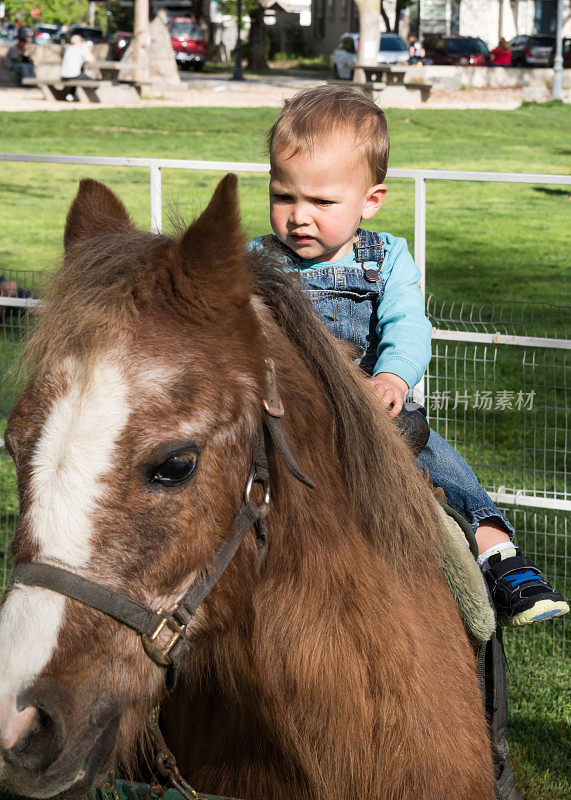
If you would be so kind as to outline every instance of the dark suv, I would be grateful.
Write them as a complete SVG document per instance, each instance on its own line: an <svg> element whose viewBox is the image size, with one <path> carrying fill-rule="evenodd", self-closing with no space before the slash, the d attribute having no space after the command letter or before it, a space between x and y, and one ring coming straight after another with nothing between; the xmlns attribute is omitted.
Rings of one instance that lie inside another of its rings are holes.
<svg viewBox="0 0 571 800"><path fill-rule="evenodd" d="M86 43L90 43L94 45L105 43L105 37L101 28L97 27L90 27L75 25L68 29L68 30L65 34L65 42L70 42L73 35L80 35Z"/></svg>
<svg viewBox="0 0 571 800"><path fill-rule="evenodd" d="M459 65L489 66L491 62L491 55L487 46L483 40L479 38L454 36L427 36L424 41L426 56L434 61L434 64Z"/></svg>
<svg viewBox="0 0 571 800"><path fill-rule="evenodd" d="M510 48L512 55L512 66L519 67L534 67L549 66L552 60L555 43L555 36L547 34L536 35L526 35L516 36L510 43Z"/></svg>

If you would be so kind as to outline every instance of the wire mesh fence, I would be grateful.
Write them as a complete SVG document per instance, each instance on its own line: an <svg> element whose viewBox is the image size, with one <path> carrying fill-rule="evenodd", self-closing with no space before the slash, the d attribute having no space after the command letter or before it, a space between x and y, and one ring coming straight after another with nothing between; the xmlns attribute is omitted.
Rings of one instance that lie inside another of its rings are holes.
<svg viewBox="0 0 571 800"><path fill-rule="evenodd" d="M432 360L426 378L426 403L430 424L461 453L517 531L517 544L527 556L535 561L551 583L566 597L569 593L568 544L569 502L568 469L569 416L568 391L569 350L561 346L561 340L569 340L571 331L571 308L539 303L472 304L438 299L432 295L427 298L427 314L438 333L464 331L476 334L495 333L520 337L540 337L553 340L552 347L434 340ZM549 625L534 626L525 632L515 631L506 637L508 648L512 637L525 636L526 646L561 655L569 648L568 621L564 618ZM521 506L502 504L500 499L507 494L522 502ZM548 507L539 510L530 504L543 504Z"/></svg>
<svg viewBox="0 0 571 800"><path fill-rule="evenodd" d="M430 293L426 300L426 311L435 328L442 330L461 330L479 332L494 332L509 335L543 337L568 339L571 328L571 307L535 302L472 303L464 301L441 299Z"/></svg>
<svg viewBox="0 0 571 800"><path fill-rule="evenodd" d="M17 368L18 356L30 319L27 308L9 304L16 298L18 293L29 292L36 294L41 291L41 273L35 271L13 270L3 270L0 276L0 578L2 589L6 585L9 575L9 544L13 536L17 520L18 508L16 480L14 467L3 444L2 436L9 411L14 401L17 383Z"/></svg>
<svg viewBox="0 0 571 800"><path fill-rule="evenodd" d="M518 545L562 594L569 596L568 542L569 500L567 455L569 431L568 392L568 351L561 346L528 346L437 340L433 341L433 357L426 377L426 403L431 426L458 449L515 527ZM522 337L542 337L558 341L571 339L571 308L535 303L473 304L444 301L431 296L427 297L427 314L438 332L502 333ZM0 297L0 436L17 390L15 365L31 317L26 309L3 304L11 301ZM18 513L15 472L4 446L0 448L0 581L4 587L9 577L9 543L14 533ZM511 633L506 637L508 650L514 637L524 637L525 646L563 658L569 645L568 623L565 618ZM4 280L12 281L36 294L41 293L40 272L4 271ZM505 493L521 499L521 504L500 502Z"/></svg>

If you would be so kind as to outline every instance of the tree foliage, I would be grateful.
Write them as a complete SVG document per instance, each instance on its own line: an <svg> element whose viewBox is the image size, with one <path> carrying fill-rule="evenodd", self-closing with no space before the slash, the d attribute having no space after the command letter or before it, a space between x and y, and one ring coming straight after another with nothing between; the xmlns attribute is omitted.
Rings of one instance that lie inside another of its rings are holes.
<svg viewBox="0 0 571 800"><path fill-rule="evenodd" d="M86 24L88 19L88 2L84 0L4 0L8 19L14 20L19 16L25 24L31 25L38 21L31 14L32 9L37 8L41 11L40 20L45 23L56 24ZM105 8L99 4L96 8L96 21L105 19Z"/></svg>

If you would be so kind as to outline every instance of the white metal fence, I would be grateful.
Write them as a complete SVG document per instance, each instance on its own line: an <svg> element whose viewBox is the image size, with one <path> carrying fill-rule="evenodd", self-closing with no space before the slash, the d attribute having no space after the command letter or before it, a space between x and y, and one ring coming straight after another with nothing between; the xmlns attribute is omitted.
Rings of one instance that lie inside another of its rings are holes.
<svg viewBox="0 0 571 800"><path fill-rule="evenodd" d="M426 402L431 425L462 453L492 497L515 523L519 544L564 594L569 595L567 539L568 518L571 507L567 477L568 423L567 380L568 352L571 348L571 309L536 303L470 304L427 297L426 312L433 324L433 358L425 380L414 390L417 398ZM151 229L159 232L162 227L161 169L255 173L268 173L267 163L185 161L172 159L112 158L1 153L2 161L148 168L150 180ZM571 187L571 177L559 175L389 169L388 177L413 180L415 202L414 255L425 286L427 182L442 180L563 185ZM0 297L0 312L6 312L0 343L0 369L13 359L26 318L21 312L36 301ZM7 566L6 546L17 514L11 501L13 476L0 450L0 551L4 552L4 576ZM567 645L565 619L526 635L545 649L560 653ZM33 286L36 278L31 273L17 282Z"/></svg>

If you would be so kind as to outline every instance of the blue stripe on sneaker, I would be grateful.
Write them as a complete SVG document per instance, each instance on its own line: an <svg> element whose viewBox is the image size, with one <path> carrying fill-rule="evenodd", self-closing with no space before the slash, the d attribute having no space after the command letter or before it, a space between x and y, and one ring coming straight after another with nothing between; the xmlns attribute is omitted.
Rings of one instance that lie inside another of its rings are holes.
<svg viewBox="0 0 571 800"><path fill-rule="evenodd" d="M536 622L539 621L543 621L562 614L563 612L559 609L553 609L550 611L548 611L533 617L532 616L532 621Z"/></svg>
<svg viewBox="0 0 571 800"><path fill-rule="evenodd" d="M510 586L515 587L526 581L537 579L537 573L531 570L526 572L508 576L503 577L504 582L508 583Z"/></svg>

